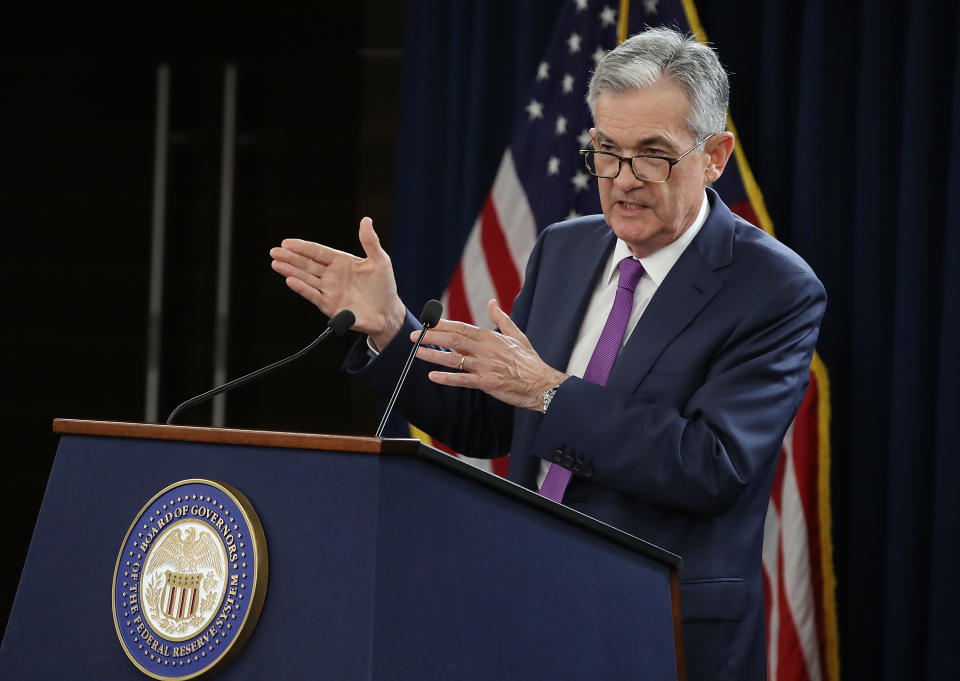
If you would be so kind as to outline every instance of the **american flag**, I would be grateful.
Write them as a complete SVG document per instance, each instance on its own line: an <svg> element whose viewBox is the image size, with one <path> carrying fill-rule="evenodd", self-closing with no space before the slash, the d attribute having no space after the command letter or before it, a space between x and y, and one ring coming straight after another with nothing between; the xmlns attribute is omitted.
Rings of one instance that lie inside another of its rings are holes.
<svg viewBox="0 0 960 681"><path fill-rule="evenodd" d="M527 259L538 233L552 222L601 211L595 179L586 172L576 150L587 147L592 120L585 100L587 82L596 62L628 34L648 25L666 25L692 31L701 41L707 41L691 0L643 0L631 11L629 0L568 0L560 12L545 56L539 64L527 102L518 117L512 141L503 154L493 186L469 234L461 259L442 299L449 318L490 327L485 301L495 297L507 311L520 289ZM837 681L839 677L838 645L830 523L829 389L826 370L817 355L812 363L809 390L784 440L765 525L763 563L768 649L768 678L772 681ZM732 210L773 235L772 224L747 162L739 148L714 187ZM492 460L469 460L476 465L503 476L506 472L506 457ZM728 115L728 129L735 129Z"/></svg>

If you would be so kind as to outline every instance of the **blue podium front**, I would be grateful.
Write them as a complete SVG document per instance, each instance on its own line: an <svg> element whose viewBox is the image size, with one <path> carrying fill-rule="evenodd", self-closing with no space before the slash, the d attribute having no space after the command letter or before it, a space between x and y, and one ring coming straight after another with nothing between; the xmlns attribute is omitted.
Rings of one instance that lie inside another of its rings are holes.
<svg viewBox="0 0 960 681"><path fill-rule="evenodd" d="M216 672L221 679L682 679L675 556L415 441L80 421L56 421L62 436L0 652L0 679L193 678ZM136 563L137 540L146 547L155 529L130 527L140 512L167 515L146 507L162 490L184 480L208 481L239 492L254 509L265 543L256 622L247 621L243 632L225 627L252 607L253 559L239 558L227 506L219 527L229 544L219 559L203 532L217 531L209 506L172 500L153 610L168 625L173 644L157 641L123 597L116 625L111 592L122 544ZM188 626L200 593L223 593L223 600L207 603L211 625L196 634ZM199 565L234 567L234 586L212 579L202 587ZM145 653L131 657L118 636L129 630ZM221 664L201 668L207 649L212 657L231 645ZM205 507L207 525L196 524Z"/></svg>

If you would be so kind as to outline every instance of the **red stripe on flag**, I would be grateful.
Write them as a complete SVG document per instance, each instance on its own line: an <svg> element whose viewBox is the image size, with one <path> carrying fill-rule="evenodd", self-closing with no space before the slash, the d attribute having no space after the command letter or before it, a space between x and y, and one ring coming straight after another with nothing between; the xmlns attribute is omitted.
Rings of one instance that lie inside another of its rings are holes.
<svg viewBox="0 0 960 681"><path fill-rule="evenodd" d="M505 237L491 195L484 204L481 221L481 241L488 270L501 307L505 312L510 313L514 299L520 291L521 284L519 276Z"/></svg>
<svg viewBox="0 0 960 681"><path fill-rule="evenodd" d="M444 452L456 456L460 455L450 447L444 443L436 439L431 436L432 446Z"/></svg>
<svg viewBox="0 0 960 681"><path fill-rule="evenodd" d="M754 225L759 225L760 223L759 219L749 199L744 199L744 200L730 205L730 210Z"/></svg>
<svg viewBox="0 0 960 681"><path fill-rule="evenodd" d="M192 592L191 602L189 610L187 615L193 615L195 611L196 599L197 599L198 589L193 589Z"/></svg>
<svg viewBox="0 0 960 681"><path fill-rule="evenodd" d="M491 469L494 474L506 478L509 464L509 455L492 459L491 460Z"/></svg>
<svg viewBox="0 0 960 681"><path fill-rule="evenodd" d="M172 616L172 611L173 603L176 587L171 586L170 592L170 596L168 600L167 609L167 614Z"/></svg>
<svg viewBox="0 0 960 681"><path fill-rule="evenodd" d="M460 321L473 324L473 320L466 295L463 277L463 260L461 260L454 273L448 287L447 314L448 319Z"/></svg>
<svg viewBox="0 0 960 681"><path fill-rule="evenodd" d="M809 533L819 535L819 522L817 514L817 474L818 466L817 451L818 447L816 409L817 389L815 376L811 373L809 387L795 417L793 435L793 464Z"/></svg>

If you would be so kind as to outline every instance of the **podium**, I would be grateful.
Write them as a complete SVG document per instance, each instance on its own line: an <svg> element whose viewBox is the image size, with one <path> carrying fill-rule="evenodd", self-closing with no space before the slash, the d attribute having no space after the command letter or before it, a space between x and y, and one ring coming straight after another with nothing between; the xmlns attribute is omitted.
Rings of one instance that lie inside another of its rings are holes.
<svg viewBox="0 0 960 681"><path fill-rule="evenodd" d="M161 490L180 479L205 479L231 485L247 497L261 520L269 559L269 578L260 618L243 648L217 675L224 679L418 679L505 680L620 679L673 680L684 677L677 579L679 557L411 439L389 439L68 420L54 421L60 442L0 652L0 679L142 679L146 676L127 659L114 627L110 592L118 552L137 512Z"/></svg>

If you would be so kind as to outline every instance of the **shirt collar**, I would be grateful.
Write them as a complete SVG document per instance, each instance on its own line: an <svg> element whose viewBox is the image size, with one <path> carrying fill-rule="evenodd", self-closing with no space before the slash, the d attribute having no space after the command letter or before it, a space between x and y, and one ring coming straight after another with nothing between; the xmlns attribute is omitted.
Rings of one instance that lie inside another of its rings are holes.
<svg viewBox="0 0 960 681"><path fill-rule="evenodd" d="M683 252L702 227L709 215L710 207L706 192L704 192L703 199L698 215L690 227L686 230L674 241L644 258L639 259L644 269L645 274L650 276L656 286L660 285ZM618 238L611 258L608 263L605 272L604 282L610 283L615 277L619 277L619 262L626 257L632 257L632 253L626 243Z"/></svg>

